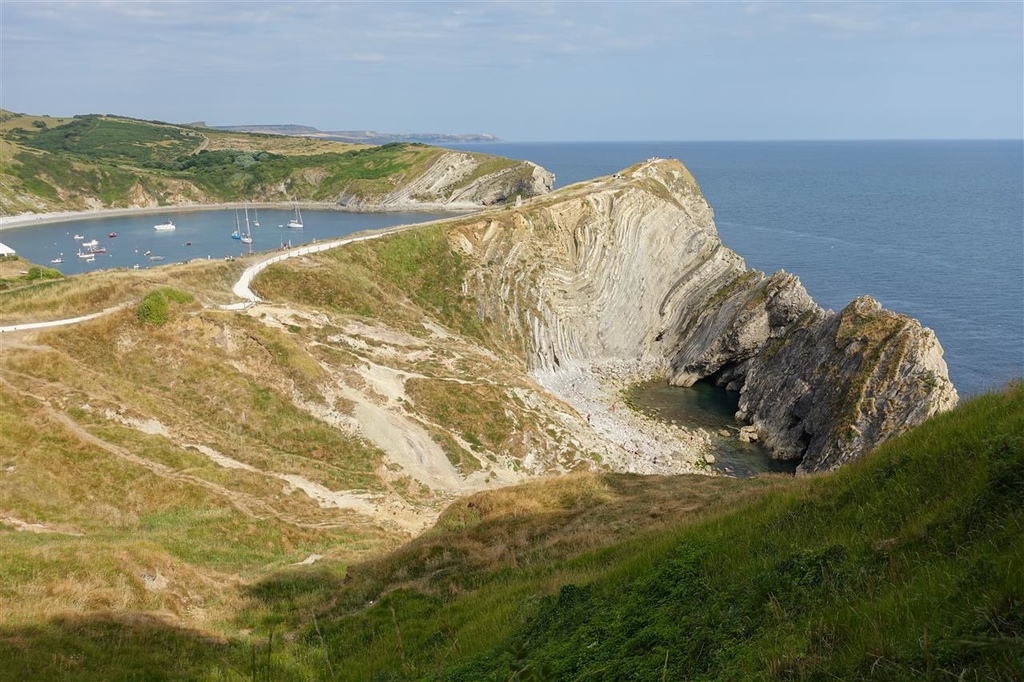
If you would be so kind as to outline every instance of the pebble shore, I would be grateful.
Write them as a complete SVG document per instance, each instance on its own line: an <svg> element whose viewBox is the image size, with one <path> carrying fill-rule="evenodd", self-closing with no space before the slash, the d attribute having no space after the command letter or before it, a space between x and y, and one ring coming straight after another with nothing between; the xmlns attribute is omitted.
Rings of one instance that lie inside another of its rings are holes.
<svg viewBox="0 0 1024 682"><path fill-rule="evenodd" d="M604 463L616 471L645 474L716 473L713 467L707 466L708 457L712 456L711 435L702 429L688 429L649 417L627 405L623 398L624 391L636 383L664 376L664 368L628 361L604 361L577 365L551 372L534 372L533 377L539 384L575 409L597 435L618 447Z"/></svg>

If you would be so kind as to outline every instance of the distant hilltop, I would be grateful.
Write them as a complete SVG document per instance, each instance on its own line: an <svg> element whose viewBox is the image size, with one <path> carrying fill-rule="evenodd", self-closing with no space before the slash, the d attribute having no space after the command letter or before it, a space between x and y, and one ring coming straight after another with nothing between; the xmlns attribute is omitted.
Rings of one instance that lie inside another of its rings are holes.
<svg viewBox="0 0 1024 682"><path fill-rule="evenodd" d="M499 142L501 138L488 134L395 133L384 133L368 130L346 131L321 131L314 127L290 124L264 125L212 126L213 129L225 131L299 136L350 143L379 145L396 142L449 143Z"/></svg>

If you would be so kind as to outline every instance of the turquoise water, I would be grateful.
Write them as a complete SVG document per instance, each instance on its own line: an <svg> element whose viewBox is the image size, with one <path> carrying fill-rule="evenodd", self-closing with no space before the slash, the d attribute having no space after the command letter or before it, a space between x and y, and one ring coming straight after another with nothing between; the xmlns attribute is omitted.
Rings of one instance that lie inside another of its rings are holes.
<svg viewBox="0 0 1024 682"><path fill-rule="evenodd" d="M656 380L634 385L628 393L631 404L650 416L672 423L704 429L711 433L716 459L714 467L724 473L744 477L766 472L794 473L798 461L779 461L771 458L767 449L756 443L743 443L738 440L737 433L740 426L733 417L738 408L738 394L701 381L689 388L672 387L662 380ZM728 435L722 435L721 431L728 431Z"/></svg>

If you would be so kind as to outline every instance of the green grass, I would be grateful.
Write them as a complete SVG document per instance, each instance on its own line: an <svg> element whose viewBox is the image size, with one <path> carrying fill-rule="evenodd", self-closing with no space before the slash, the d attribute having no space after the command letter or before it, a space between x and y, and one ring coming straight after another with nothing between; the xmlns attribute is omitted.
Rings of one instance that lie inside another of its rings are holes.
<svg viewBox="0 0 1024 682"><path fill-rule="evenodd" d="M11 300L10 292L31 287L41 288L52 282L63 278L63 274L59 271L51 268L35 265L28 262L15 255L3 257L2 262L3 274L0 278L0 301Z"/></svg>
<svg viewBox="0 0 1024 682"><path fill-rule="evenodd" d="M179 203L183 197L195 202L223 202L257 198L266 201L300 200L335 203L340 196L368 200L382 196L419 176L445 152L441 149L417 143L399 143L361 147L292 137L234 133L105 115L83 115L68 119L49 119L14 114L0 126L0 141L6 158L12 161L1 170L6 179L0 198L0 207L11 213L47 208L54 210L94 208L95 199L109 207L133 205L140 191L161 205ZM481 169L496 170L517 162L481 155Z"/></svg>
<svg viewBox="0 0 1024 682"><path fill-rule="evenodd" d="M318 268L303 268L287 262L271 266L258 275L253 286L260 296L277 300L291 301L319 309L377 319L414 333L422 333L421 323L424 312L460 334L474 339L494 342L499 335L478 314L475 299L463 294L461 285L470 266L468 260L449 245L443 225L404 231L381 239L351 245L312 256L318 264Z"/></svg>
<svg viewBox="0 0 1024 682"><path fill-rule="evenodd" d="M69 153L88 158L126 162L143 166L157 166L170 163L177 157L191 152L198 146L202 138L196 133L180 127L108 116L88 115L74 118L71 122L30 135L24 136L26 145L45 151Z"/></svg>
<svg viewBox="0 0 1024 682"><path fill-rule="evenodd" d="M1024 387L1018 385L1000 393L972 399L833 474L795 479L773 478L746 480L611 475L558 478L476 495L451 506L436 528L387 557L349 568L328 564L284 569L244 589L236 625L252 633L214 641L148 619L66 618L0 630L0 678L117 679L617 680L742 679L1011 680L1024 674ZM170 527L201 525L217 519L199 513L159 518Z"/></svg>
<svg viewBox="0 0 1024 682"><path fill-rule="evenodd" d="M544 671L547 679L883 679L1014 679L1024 672L1024 499L1024 388L1017 386L1005 395L984 396L932 421L832 476L807 480L803 485L678 534L666 551L617 566L590 584L567 585L546 600L515 637L445 675L448 680L507 676L519 670Z"/></svg>
<svg viewBox="0 0 1024 682"><path fill-rule="evenodd" d="M759 499L740 509L712 512L674 529L648 531L619 517L630 536L607 545L563 532L586 514L598 516L619 502L613 488L589 487L559 502L549 499L531 511L528 494L496 516L487 510L486 497L460 504L442 519L437 530L387 560L351 569L349 581L319 604L305 603L307 618L288 657L319 662L318 677L343 669L352 679L543 680L780 679L1019 679L1024 671L1024 411L1024 388L1016 386L1002 394L975 398L832 475L798 479L774 491L755 481L735 485L762 485ZM603 519L610 536L616 525ZM547 545L556 536L566 544ZM273 613L272 598L262 604Z"/></svg>
<svg viewBox="0 0 1024 682"><path fill-rule="evenodd" d="M162 287L145 295L136 308L136 317L140 323L161 326L169 321L171 314L171 302L179 305L192 303L195 299L191 294L171 287Z"/></svg>

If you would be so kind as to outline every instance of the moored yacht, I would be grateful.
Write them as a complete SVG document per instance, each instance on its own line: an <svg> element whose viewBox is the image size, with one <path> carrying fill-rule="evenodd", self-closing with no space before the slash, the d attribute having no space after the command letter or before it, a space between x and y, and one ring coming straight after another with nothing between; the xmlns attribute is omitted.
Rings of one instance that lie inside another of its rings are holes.
<svg viewBox="0 0 1024 682"><path fill-rule="evenodd" d="M286 223L286 227L291 228L303 228L302 219L300 209L296 204L294 217Z"/></svg>

